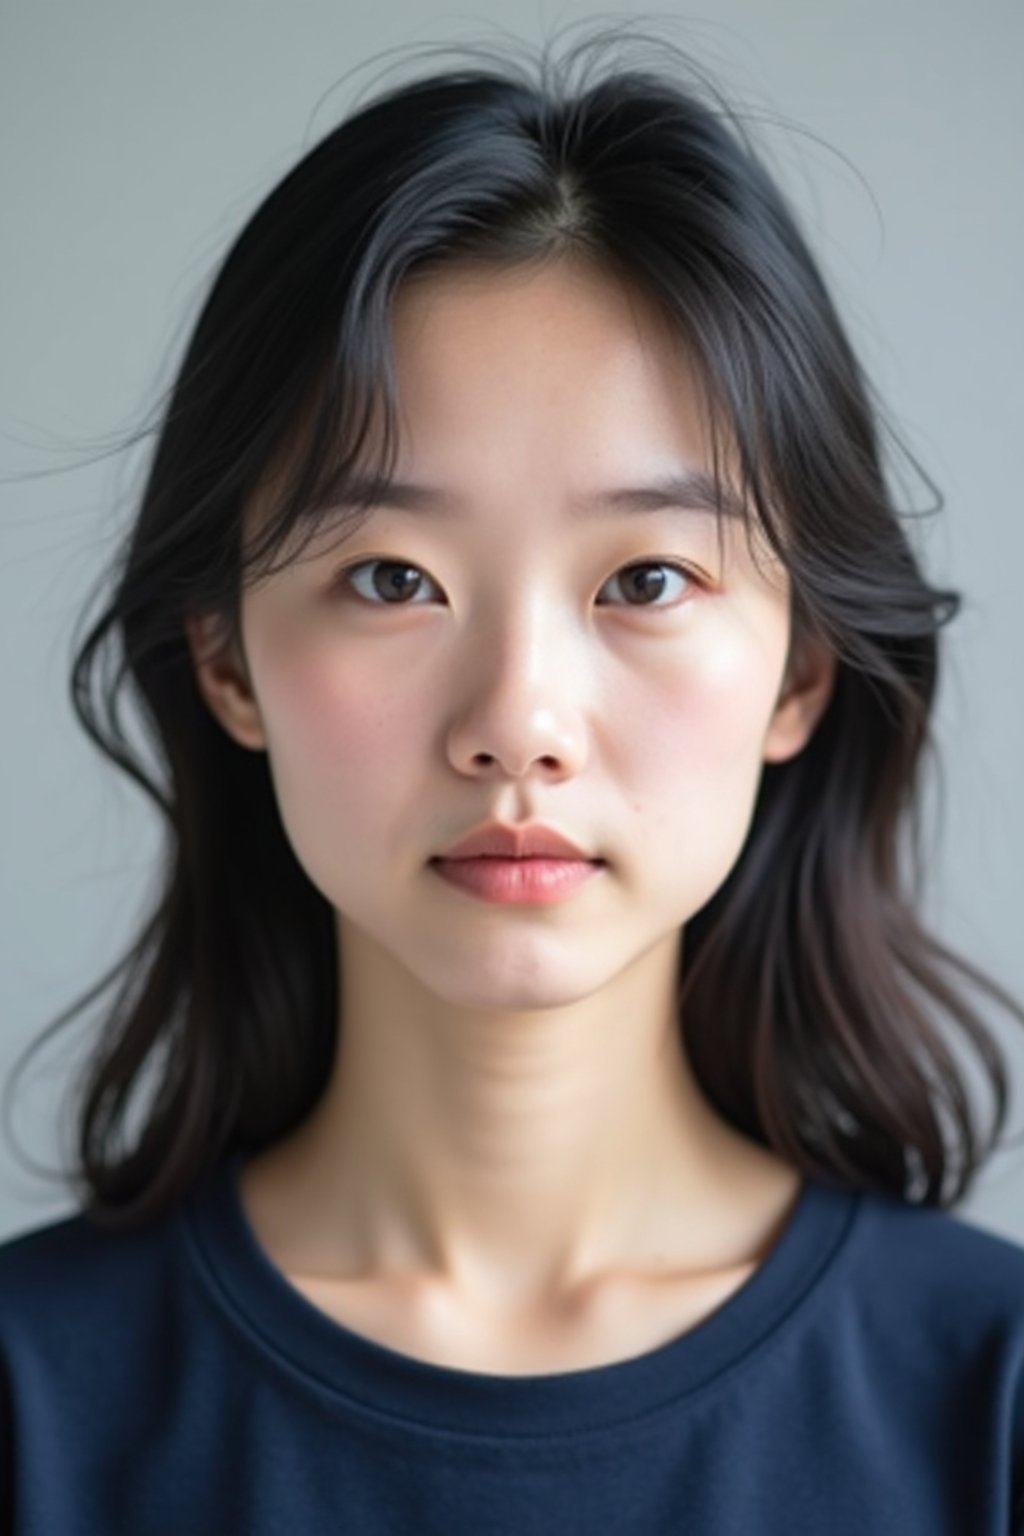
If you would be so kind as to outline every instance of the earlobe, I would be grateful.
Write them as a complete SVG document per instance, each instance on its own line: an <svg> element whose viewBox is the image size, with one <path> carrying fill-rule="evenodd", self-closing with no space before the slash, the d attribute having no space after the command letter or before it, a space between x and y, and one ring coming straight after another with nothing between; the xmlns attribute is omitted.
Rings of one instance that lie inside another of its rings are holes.
<svg viewBox="0 0 1024 1536"><path fill-rule="evenodd" d="M762 757L767 762L781 762L797 755L807 743L825 711L834 690L837 668L835 653L822 642L805 642L802 655L797 664L790 666L765 738Z"/></svg>
<svg viewBox="0 0 1024 1536"><path fill-rule="evenodd" d="M239 744L253 750L265 750L266 744L262 723L244 657L239 655L237 646L226 639L217 614L193 613L185 617L186 636L200 693L219 724Z"/></svg>

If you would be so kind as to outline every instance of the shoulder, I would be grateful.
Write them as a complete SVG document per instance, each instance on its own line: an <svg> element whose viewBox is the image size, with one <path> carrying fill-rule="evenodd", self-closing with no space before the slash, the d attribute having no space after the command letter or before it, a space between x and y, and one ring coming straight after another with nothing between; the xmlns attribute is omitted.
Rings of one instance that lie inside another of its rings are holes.
<svg viewBox="0 0 1024 1536"><path fill-rule="evenodd" d="M0 1362L8 1372L24 1369L28 1363L60 1365L65 1371L95 1353L101 1340L114 1338L126 1346L150 1334L166 1304L172 1276L177 1268L173 1218L165 1218L134 1230L108 1230L99 1226L82 1210L0 1242Z"/></svg>
<svg viewBox="0 0 1024 1536"><path fill-rule="evenodd" d="M28 1277L48 1268L55 1258L72 1248L80 1248L83 1235L88 1242L93 1230L81 1210L54 1219L48 1223L14 1233L0 1240L0 1275L6 1283L18 1284Z"/></svg>
<svg viewBox="0 0 1024 1536"><path fill-rule="evenodd" d="M860 1241L856 1248L862 1265L884 1271L905 1290L917 1289L938 1300L945 1296L962 1303L973 1296L979 1305L991 1309L1003 1309L1024 1321L1024 1246L1013 1239L982 1227L958 1211L912 1205L887 1197L869 1196L863 1201Z"/></svg>
<svg viewBox="0 0 1024 1536"><path fill-rule="evenodd" d="M81 1211L11 1236L0 1242L0 1327L5 1319L18 1314L25 1303L37 1309L46 1306L49 1297L67 1292L70 1275L84 1272L85 1278L98 1262L102 1264L109 1251Z"/></svg>
<svg viewBox="0 0 1024 1536"><path fill-rule="evenodd" d="M13 1235L0 1242L0 1310L24 1294L32 1294L39 1301L55 1291L63 1291L75 1279L86 1281L124 1261L152 1242L153 1230L106 1230L92 1221L84 1211L79 1210L45 1224Z"/></svg>
<svg viewBox="0 0 1024 1536"><path fill-rule="evenodd" d="M856 1341L856 1356L873 1359L883 1373L897 1372L937 1393L954 1381L965 1394L979 1390L983 1381L991 1398L1010 1406L1014 1436L1024 1457L1024 1247L1012 1239L980 1227L954 1211L910 1205L886 1197L864 1196L843 1264L837 1266L835 1300L847 1346Z"/></svg>

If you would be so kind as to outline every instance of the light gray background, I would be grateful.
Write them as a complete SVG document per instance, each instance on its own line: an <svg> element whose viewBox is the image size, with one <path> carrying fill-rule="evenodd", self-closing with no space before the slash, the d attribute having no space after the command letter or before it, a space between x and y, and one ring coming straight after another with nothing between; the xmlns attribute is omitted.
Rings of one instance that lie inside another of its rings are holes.
<svg viewBox="0 0 1024 1536"><path fill-rule="evenodd" d="M364 20L344 0L139 4L132 0L9 0L0 20L0 212L3 221L0 372L0 602L3 747L0 764L0 1077L6 1078L18 1050L119 955L148 892L159 827L144 797L103 761L75 724L66 693L71 626L116 533L129 519L147 446L87 463L88 452L138 426L170 375L217 258L268 188L392 62L389 56L349 74L378 51L400 45L501 41L502 29L525 40L585 17L660 19L653 9L480 1L469 10L378 0ZM941 937L1024 995L1020 868L1024 847L1021 597L1024 569L1019 453L1024 429L1021 176L1024 7L1011 0L708 0L704 9L668 11L671 38L692 51L743 106L800 128L764 127L760 139L800 209L855 342L912 450L947 496L946 510L922 524L920 548L930 575L965 591L965 609L948 632L938 714L946 818L934 840L926 914ZM47 1165L70 1137L61 1097L90 1037L80 1022L64 1029L23 1076L13 1124L20 1147ZM997 1154L958 1215L1024 1242L1024 1151ZM0 1141L0 1235L34 1227L73 1208L69 1196L28 1171ZM989 1015L1024 1087L1024 1029L993 1009ZM928 490L911 482L906 493L921 507ZM1010 1129L1020 1130L1024 1111L1016 1100Z"/></svg>

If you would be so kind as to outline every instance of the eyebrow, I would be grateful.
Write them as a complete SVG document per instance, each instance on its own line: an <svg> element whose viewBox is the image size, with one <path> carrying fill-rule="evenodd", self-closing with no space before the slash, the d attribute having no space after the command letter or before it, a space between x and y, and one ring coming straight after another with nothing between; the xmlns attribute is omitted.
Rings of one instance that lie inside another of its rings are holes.
<svg viewBox="0 0 1024 1536"><path fill-rule="evenodd" d="M717 486L713 476L701 470L689 470L682 473L664 476L642 486L619 487L576 498L570 504L570 516L574 519L630 513L655 513L667 510L693 515L721 515L742 520L746 514L741 500L725 485ZM438 488L417 483L392 479L384 483L362 480L348 481L335 505L341 507L360 504L443 517L465 517L466 504Z"/></svg>

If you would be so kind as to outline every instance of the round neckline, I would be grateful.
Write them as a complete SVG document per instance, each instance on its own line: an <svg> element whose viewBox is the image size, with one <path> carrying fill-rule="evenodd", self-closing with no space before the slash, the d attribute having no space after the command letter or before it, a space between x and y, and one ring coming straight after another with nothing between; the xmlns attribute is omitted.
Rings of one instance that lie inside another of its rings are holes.
<svg viewBox="0 0 1024 1536"><path fill-rule="evenodd" d="M573 1434L617 1426L699 1391L757 1347L820 1282L848 1235L864 1198L857 1192L805 1178L787 1223L766 1257L726 1301L695 1326L655 1348L624 1360L555 1374L498 1375L420 1360L362 1335L315 1306L287 1279L258 1241L242 1202L239 1182L244 1153L235 1148L197 1182L182 1211L195 1258L233 1320L279 1360L284 1359L313 1382L369 1409L438 1429L475 1434Z"/></svg>

